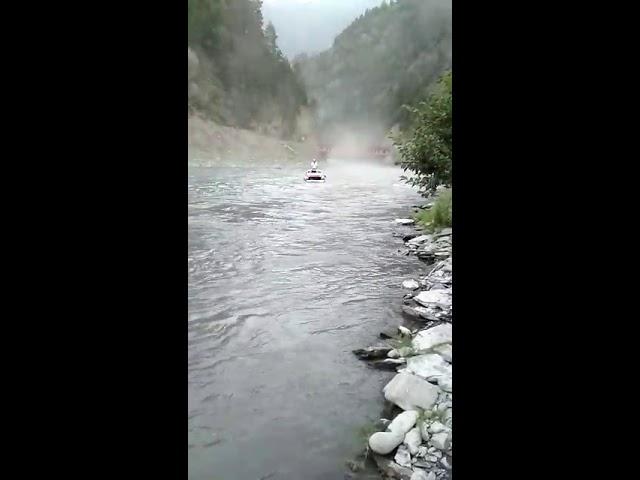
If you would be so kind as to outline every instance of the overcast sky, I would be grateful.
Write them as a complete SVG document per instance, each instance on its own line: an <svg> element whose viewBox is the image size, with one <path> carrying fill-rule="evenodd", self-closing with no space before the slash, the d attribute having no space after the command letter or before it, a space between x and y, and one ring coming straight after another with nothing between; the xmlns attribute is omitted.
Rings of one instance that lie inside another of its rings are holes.
<svg viewBox="0 0 640 480"><path fill-rule="evenodd" d="M315 53L331 47L334 38L356 18L367 9L380 5L383 0L263 0L263 15L266 21L270 21L274 24L279 38L278 45L285 55L292 58L300 52Z"/></svg>

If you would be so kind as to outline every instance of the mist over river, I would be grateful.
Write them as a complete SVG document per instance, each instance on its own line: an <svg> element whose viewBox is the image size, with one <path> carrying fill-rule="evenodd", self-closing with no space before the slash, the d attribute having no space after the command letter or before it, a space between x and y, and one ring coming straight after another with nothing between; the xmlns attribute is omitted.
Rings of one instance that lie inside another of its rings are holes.
<svg viewBox="0 0 640 480"><path fill-rule="evenodd" d="M378 418L383 404L381 389L394 373L372 370L350 353L353 349L373 344L381 329L401 323L401 281L420 272L420 263L415 257L402 255L403 242L392 233L409 233L413 229L396 225L393 219L407 216L421 199L414 189L400 182L401 169L376 163L330 160L319 165L329 176L325 184L306 184L301 180L307 165L253 166L194 168L189 170L189 247L188 404L189 479L196 480L309 480L344 479L345 462L364 447L364 439L358 436L359 428Z"/></svg>

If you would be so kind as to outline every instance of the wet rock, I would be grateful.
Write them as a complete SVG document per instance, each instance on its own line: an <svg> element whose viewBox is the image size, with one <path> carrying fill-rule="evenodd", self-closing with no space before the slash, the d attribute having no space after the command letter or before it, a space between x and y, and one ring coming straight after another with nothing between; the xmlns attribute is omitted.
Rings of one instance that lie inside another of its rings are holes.
<svg viewBox="0 0 640 480"><path fill-rule="evenodd" d="M452 304L451 292L450 288L443 290L435 290L423 291L418 295L414 297L414 301L426 307L438 306L447 308Z"/></svg>
<svg viewBox="0 0 640 480"><path fill-rule="evenodd" d="M417 281L413 279L409 279L402 282L402 287L405 289L411 290L415 290L419 288L421 286L420 285Z"/></svg>
<svg viewBox="0 0 640 480"><path fill-rule="evenodd" d="M419 235L411 239L406 242L410 245L416 245L416 246L424 244L426 242L431 240L431 236L429 235Z"/></svg>
<svg viewBox="0 0 640 480"><path fill-rule="evenodd" d="M403 326L398 326L398 332L403 336L411 336L411 331L407 328Z"/></svg>
<svg viewBox="0 0 640 480"><path fill-rule="evenodd" d="M417 453L422 441L420 429L414 426L405 436L403 442L406 446L410 454L414 457Z"/></svg>
<svg viewBox="0 0 640 480"><path fill-rule="evenodd" d="M417 351L423 351L432 349L433 347L448 343L452 343L452 328L451 324L445 323L419 332L414 338L412 342L413 348Z"/></svg>
<svg viewBox="0 0 640 480"><path fill-rule="evenodd" d="M412 463L411 462L411 456L409 451L405 445L400 445L394 457L394 461L399 465L404 467L411 468Z"/></svg>
<svg viewBox="0 0 640 480"><path fill-rule="evenodd" d="M407 432L413 428L416 422L419 415L417 411L413 410L407 409L407 411L403 412L396 416L389 426L388 429L389 431L402 436L400 443L404 440L404 436L408 433Z"/></svg>
<svg viewBox="0 0 640 480"><path fill-rule="evenodd" d="M393 349L387 353L387 357L389 358L393 358L393 359L401 357L400 356L400 354L397 349Z"/></svg>
<svg viewBox="0 0 640 480"><path fill-rule="evenodd" d="M377 360L370 362L370 366L379 370L394 371L400 366L405 364L406 360L403 358L393 359L395 358L387 358L383 360Z"/></svg>
<svg viewBox="0 0 640 480"><path fill-rule="evenodd" d="M404 218L406 219L395 219L395 221L397 224L404 225L410 225L414 224L414 220L412 219Z"/></svg>
<svg viewBox="0 0 640 480"><path fill-rule="evenodd" d="M426 478L426 480L436 480L436 473L432 471L430 472L429 472Z"/></svg>
<svg viewBox="0 0 640 480"><path fill-rule="evenodd" d="M431 408L437 399L439 388L416 376L408 373L399 373L385 386L383 390L385 398L405 410L414 410L417 408L427 410Z"/></svg>
<svg viewBox="0 0 640 480"><path fill-rule="evenodd" d="M416 234L412 233L413 234L408 234L403 236L403 242L405 242L405 243L419 236L419 234L415 233Z"/></svg>
<svg viewBox="0 0 640 480"><path fill-rule="evenodd" d="M445 456L440 459L440 463L448 470L451 470L452 466L450 461L450 457L446 456Z"/></svg>
<svg viewBox="0 0 640 480"><path fill-rule="evenodd" d="M448 449L449 443L449 432L440 432L432 435L429 441L429 444L438 449L443 451Z"/></svg>
<svg viewBox="0 0 640 480"><path fill-rule="evenodd" d="M384 455L388 454L394 450L397 446L401 444L404 438L403 434L391 432L376 432L369 437L369 446L373 452Z"/></svg>
<svg viewBox="0 0 640 480"><path fill-rule="evenodd" d="M440 355L434 353L432 354L425 354L413 356L407 359L407 371L427 380L437 380L442 377L451 377L451 364L447 363Z"/></svg>
<svg viewBox="0 0 640 480"><path fill-rule="evenodd" d="M352 351L358 358L365 360L369 360L385 358L391 349L391 347L381 346L377 347L369 347L362 349L358 349Z"/></svg>

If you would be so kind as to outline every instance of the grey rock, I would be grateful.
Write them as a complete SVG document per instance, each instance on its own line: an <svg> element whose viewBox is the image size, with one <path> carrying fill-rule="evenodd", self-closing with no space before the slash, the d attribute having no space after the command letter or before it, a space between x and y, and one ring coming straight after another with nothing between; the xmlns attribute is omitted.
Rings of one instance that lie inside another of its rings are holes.
<svg viewBox="0 0 640 480"><path fill-rule="evenodd" d="M422 235L412 238L406 242L410 245L415 245L417 246L423 244L428 241L430 241L432 237L429 235Z"/></svg>
<svg viewBox="0 0 640 480"><path fill-rule="evenodd" d="M403 442L406 446L409 452L412 456L416 455L421 444L422 439L421 437L420 428L414 427L406 434Z"/></svg>
<svg viewBox="0 0 640 480"><path fill-rule="evenodd" d="M449 428L445 425L438 421L435 421L435 422L431 424L428 430L430 434L435 434L443 432L448 432Z"/></svg>
<svg viewBox="0 0 640 480"><path fill-rule="evenodd" d="M429 424L428 422L424 421L422 421L419 425L421 436L424 442L428 442L430 438L430 433L428 432Z"/></svg>
<svg viewBox="0 0 640 480"><path fill-rule="evenodd" d="M452 363L452 344L443 344L445 345L438 346L433 348L433 350L441 356L443 357L443 359L450 363Z"/></svg>
<svg viewBox="0 0 640 480"><path fill-rule="evenodd" d="M397 405L404 410L413 410L420 408L426 410L430 409L436 401L439 389L425 380L408 373L404 372L396 375L383 389L384 395L387 400Z"/></svg>
<svg viewBox="0 0 640 480"><path fill-rule="evenodd" d="M402 347L397 350L400 357L408 357L414 354L414 351L412 347Z"/></svg>
<svg viewBox="0 0 640 480"><path fill-rule="evenodd" d="M395 219L395 221L397 224L404 225L410 225L414 224L414 220L405 218L406 219Z"/></svg>
<svg viewBox="0 0 640 480"><path fill-rule="evenodd" d="M413 356L407 359L407 371L427 380L436 380L443 376L446 377L451 378L451 364L447 363L440 355L433 353L425 354Z"/></svg>
<svg viewBox="0 0 640 480"><path fill-rule="evenodd" d="M397 349L392 349L387 353L387 357L390 358L399 358L400 356L400 355Z"/></svg>
<svg viewBox="0 0 640 480"><path fill-rule="evenodd" d="M418 451L416 455L419 458L424 458L428 452L427 446L421 445L418 447Z"/></svg>
<svg viewBox="0 0 640 480"><path fill-rule="evenodd" d="M398 447L398 449L394 457L394 461L401 466L410 468L412 464L411 461L411 456L409 451L406 446L402 445Z"/></svg>
<svg viewBox="0 0 640 480"><path fill-rule="evenodd" d="M449 443L449 434L446 432L440 432L442 433L437 433L431 436L430 441L429 439L429 444L438 449L444 451L448 449Z"/></svg>
<svg viewBox="0 0 640 480"><path fill-rule="evenodd" d="M452 300L452 294L451 289L444 289L442 290L435 290L421 291L418 295L414 297L414 301L426 307L434 306L447 307L451 306Z"/></svg>
<svg viewBox="0 0 640 480"><path fill-rule="evenodd" d="M442 390L443 390L447 392L452 392L452 377L451 372L448 372L448 373L438 378L438 384Z"/></svg>
<svg viewBox="0 0 640 480"><path fill-rule="evenodd" d="M452 467L447 456L445 456L440 459L440 463L448 470L451 470Z"/></svg>
<svg viewBox="0 0 640 480"><path fill-rule="evenodd" d="M436 473L432 471L430 472L429 472L426 478L426 480L436 480Z"/></svg>

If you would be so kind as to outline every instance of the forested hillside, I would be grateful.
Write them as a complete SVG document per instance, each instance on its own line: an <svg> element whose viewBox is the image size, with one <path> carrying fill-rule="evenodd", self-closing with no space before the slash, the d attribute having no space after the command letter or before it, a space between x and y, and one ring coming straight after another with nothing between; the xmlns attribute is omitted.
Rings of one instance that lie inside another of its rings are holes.
<svg viewBox="0 0 640 480"><path fill-rule="evenodd" d="M188 0L189 82L189 105L190 111L222 124L250 129L287 138L296 133L297 121L300 111L307 103L304 87L288 61L278 48L276 31L271 24L264 25L261 0Z"/></svg>
<svg viewBox="0 0 640 480"><path fill-rule="evenodd" d="M352 130L377 128L383 136L385 130L395 125L406 126L409 120L409 112L401 107L406 104L413 105L427 97L430 90L443 72L451 68L452 49L451 38L451 0L395 0L366 11L337 37L332 48L312 57L298 56L293 63L301 71L310 101L315 107L315 114L321 129L327 132L348 128Z"/></svg>

